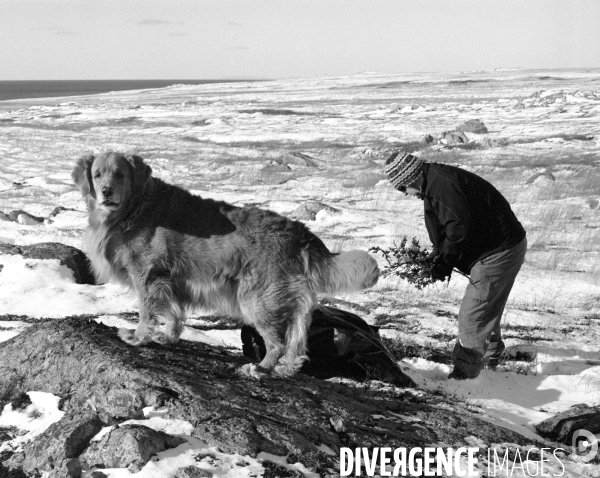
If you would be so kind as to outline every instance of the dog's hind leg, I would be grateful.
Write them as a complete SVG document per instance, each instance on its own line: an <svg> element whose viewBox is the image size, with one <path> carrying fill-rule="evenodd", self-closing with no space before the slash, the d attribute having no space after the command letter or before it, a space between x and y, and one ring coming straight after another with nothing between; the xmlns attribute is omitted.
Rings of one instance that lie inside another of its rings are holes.
<svg viewBox="0 0 600 478"><path fill-rule="evenodd" d="M312 309L317 297L305 287L294 281L283 280L260 291L252 293L247 300L240 300L240 307L245 321L255 327L265 341L266 355L259 364L248 364L242 368L242 373L257 378L261 378L270 373L280 376L288 377L296 373L306 358L307 331L310 324Z"/></svg>
<svg viewBox="0 0 600 478"><path fill-rule="evenodd" d="M292 315L292 320L288 322L285 341L285 353L276 366L275 365L274 374L279 376L286 377L292 376L299 371L303 364L307 359L307 344L308 330L312 321L312 312L317 302L316 294L305 287L305 289L299 293L296 302L296 308Z"/></svg>

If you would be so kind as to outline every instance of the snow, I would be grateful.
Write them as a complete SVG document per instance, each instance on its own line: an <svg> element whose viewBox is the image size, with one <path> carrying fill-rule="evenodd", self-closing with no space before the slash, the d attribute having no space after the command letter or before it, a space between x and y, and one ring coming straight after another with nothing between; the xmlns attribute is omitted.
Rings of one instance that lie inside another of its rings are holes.
<svg viewBox="0 0 600 478"><path fill-rule="evenodd" d="M543 71L503 70L452 74L390 75L372 72L348 77L324 77L251 83L197 85L141 92L118 92L65 102L24 100L0 103L0 118L11 118L11 123L0 123L0 211L20 209L45 218L57 205L69 208L41 226L0 221L0 243L24 245L53 240L81 248L81 235L87 219L83 204L69 177L74 159L84 153L112 149L133 151L145 157L157 176L187 187L195 193L239 205L253 203L288 215L307 199L319 200L340 210L339 215L322 211L307 225L334 251L375 246L388 247L403 236L418 237L424 246L429 244L422 222L422 203L393 191L380 170L385 157L378 153L404 142L418 142L425 134L446 131L469 119L481 119L491 133L468 137L500 145L461 154L445 148L427 152L431 160L446 160L488 177L504 191L528 231L530 251L512 292L503 321L510 360L496 371L484 371L477 379L465 381L447 380L450 366L422 358L405 358L402 365L422 389L443 391L476 408L480 417L541 441L533 425L577 403L600 405L600 258L600 211L591 205L600 198L600 188L595 187L600 146L600 70ZM134 295L113 283L97 286L75 284L71 271L54 260L34 260L0 253L0 342L8 341L31 324L13 316L60 318L80 314L96 315L98 321L113 327L135 328L136 323L128 318L138 309ZM457 275L446 285L435 285L421 291L386 277L370 290L340 297L371 324L383 316L403 319L398 325L382 329L384 335L412 341L416 347L430 343L445 347L445 340L430 337L456 336L456 314L467 279ZM135 422L185 438L187 443L158 455L136 477L169 477L181 466L194 465L227 477L260 476L263 458L288 465L283 457L226 455L190 436L192 424L163 418L166 410L147 410L147 419ZM26 433L0 446L16 448L61 418L57 397L35 390L28 392L34 403L23 413L6 406L0 418L0 427L15 427ZM186 326L182 339L241 349L239 330L201 330ZM300 152L310 155L320 167L310 168L290 162L291 172L274 179L260 172L266 163ZM600 476L599 465L578 463L576 457L565 461L565 476ZM527 177L551 169L557 181L545 180L526 186ZM301 114L245 114L243 110L287 109ZM127 470L103 470L111 478L132 476ZM200 310L188 324L204 324ZM373 175L372 186L360 186L365 175ZM590 135L590 140L568 139L573 135ZM181 141L186 135L199 141ZM519 138L530 143L509 143ZM191 122L205 120L201 127ZM518 360L528 354L531 361Z"/></svg>

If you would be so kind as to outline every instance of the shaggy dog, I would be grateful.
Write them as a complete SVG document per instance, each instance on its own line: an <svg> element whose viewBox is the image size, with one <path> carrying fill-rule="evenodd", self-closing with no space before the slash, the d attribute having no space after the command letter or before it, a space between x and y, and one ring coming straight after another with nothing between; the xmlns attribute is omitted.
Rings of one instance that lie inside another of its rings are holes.
<svg viewBox="0 0 600 478"><path fill-rule="evenodd" d="M110 152L97 155L87 155L77 160L72 176L87 203L89 222L83 240L96 274L100 280L114 279L136 291L139 304L139 324L135 331L119 329L121 339L133 345L142 345L152 341L163 343L177 342L183 330L186 310L200 307L237 317L256 328L264 339L267 353L258 366L249 364L243 367L242 373L259 378L269 373L280 376L292 376L306 358L307 331L310 325L311 313L317 304L317 293L333 293L357 291L375 285L379 272L376 261L365 252L356 250L335 255L302 222L292 221L273 212L252 207L237 207L227 203L203 198L151 176L151 168L138 156ZM164 332L157 331L164 322Z"/></svg>

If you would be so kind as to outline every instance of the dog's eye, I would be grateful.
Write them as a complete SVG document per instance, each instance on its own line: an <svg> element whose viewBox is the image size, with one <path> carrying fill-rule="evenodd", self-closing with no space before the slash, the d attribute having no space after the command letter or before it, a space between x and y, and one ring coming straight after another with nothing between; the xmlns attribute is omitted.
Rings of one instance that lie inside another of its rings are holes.
<svg viewBox="0 0 600 478"><path fill-rule="evenodd" d="M94 178L99 178L101 175L99 171L94 174Z"/></svg>
<svg viewBox="0 0 600 478"><path fill-rule="evenodd" d="M116 171L115 173L115 177L120 179L124 177L124 176L123 172L119 171Z"/></svg>

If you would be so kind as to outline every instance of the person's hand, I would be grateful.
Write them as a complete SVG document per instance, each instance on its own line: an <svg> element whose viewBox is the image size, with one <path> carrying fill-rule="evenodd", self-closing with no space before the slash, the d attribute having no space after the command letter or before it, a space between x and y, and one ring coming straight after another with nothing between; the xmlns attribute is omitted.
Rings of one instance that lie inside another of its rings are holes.
<svg viewBox="0 0 600 478"><path fill-rule="evenodd" d="M443 255L438 254L431 259L432 263L431 274L433 279L442 281L450 278L452 273L453 267L445 262Z"/></svg>
<svg viewBox="0 0 600 478"><path fill-rule="evenodd" d="M440 252L438 250L434 249L428 255L426 259L427 261L432 263L436 261L436 259L440 256Z"/></svg>

